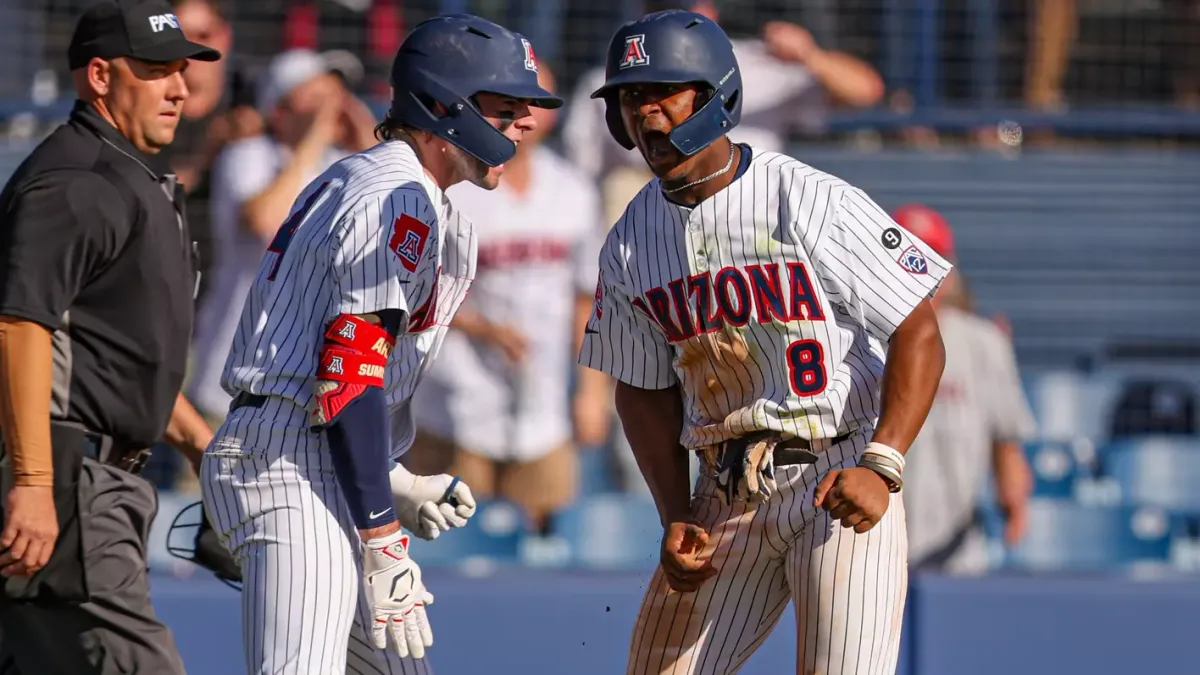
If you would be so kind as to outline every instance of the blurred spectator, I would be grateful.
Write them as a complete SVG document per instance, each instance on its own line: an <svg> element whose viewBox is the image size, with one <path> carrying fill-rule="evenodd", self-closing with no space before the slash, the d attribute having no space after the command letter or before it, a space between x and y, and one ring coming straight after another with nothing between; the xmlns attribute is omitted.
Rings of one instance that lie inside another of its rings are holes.
<svg viewBox="0 0 1200 675"><path fill-rule="evenodd" d="M575 396L570 397L570 377L587 319L592 311L598 275L597 260L601 233L599 196L588 179L540 143L553 129L556 111L534 108L539 127L519 144L516 156L506 164L500 188L489 192L464 183L447 191L456 208L475 223L479 244L478 269L469 297L453 320L437 361L429 369L413 402L418 437L404 460L409 469L420 475L451 473L461 476L477 497L499 496L523 506L536 530L544 530L549 516L575 499L578 479L577 450L604 442L608 429L610 389L605 375L578 366ZM551 72L542 62L538 78L544 88L555 90Z"/></svg>
<svg viewBox="0 0 1200 675"><path fill-rule="evenodd" d="M200 254L200 287L197 302L201 302L211 287L214 251L209 203L211 196L210 174L213 162L228 142L261 133L262 121L245 92L247 87L245 70L231 54L233 38L232 29L214 0L173 0L173 5L182 30L189 39L220 51L225 56L218 62L191 64L184 74L190 95L184 106L174 143L162 153L173 169L187 193L186 207L192 232Z"/></svg>
<svg viewBox="0 0 1200 675"><path fill-rule="evenodd" d="M366 88L372 95L387 96L391 63L405 34L405 4L423 4L396 0L328 0L320 3L315 0L289 0L284 8L281 24L283 49L335 50L351 54L365 67Z"/></svg>
<svg viewBox="0 0 1200 675"><path fill-rule="evenodd" d="M820 48L805 28L789 22L769 21L763 25L761 37L732 39L744 83L741 124L729 135L734 141L748 143L759 151L782 151L791 132L814 133L821 131L831 103L854 107L871 107L881 100L884 90L882 79L870 65L848 54ZM603 67L584 73L572 99L570 113L564 129L565 149L572 162L603 187L607 222L613 222L635 192L651 177L639 153L622 149L606 130L604 101L589 97L604 81ZM645 3L646 12L675 8L689 9L717 21L717 5L712 0L651 0Z"/></svg>
<svg viewBox="0 0 1200 675"><path fill-rule="evenodd" d="M1022 389L1011 341L990 321L964 310L960 270L954 269L934 299L946 352L946 366L932 410L907 456L904 497L908 528L910 569L962 573L979 573L988 570L987 542L978 508L990 461L998 503L1005 516L1004 540L1011 545L1020 540L1026 528L1028 500L1032 489L1032 474L1021 444L1035 433L1033 418ZM954 260L953 234L941 215L925 206L907 205L894 214L896 221L947 259Z"/></svg>
<svg viewBox="0 0 1200 675"><path fill-rule="evenodd" d="M266 123L266 133L230 143L218 157L212 171L212 218L216 255L212 292L198 308L194 346L196 359L188 396L214 426L225 417L230 398L220 385L220 377L246 295L265 251L304 186L342 157L374 145L375 118L363 102L349 94L342 79L322 55L306 50L292 50L278 55L268 66L256 88L256 106Z"/></svg>

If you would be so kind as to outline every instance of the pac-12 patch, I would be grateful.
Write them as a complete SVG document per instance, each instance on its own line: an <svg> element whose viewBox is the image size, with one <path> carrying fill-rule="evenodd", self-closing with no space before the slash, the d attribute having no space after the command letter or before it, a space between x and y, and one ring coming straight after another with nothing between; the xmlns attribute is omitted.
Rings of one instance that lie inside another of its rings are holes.
<svg viewBox="0 0 1200 675"><path fill-rule="evenodd" d="M388 246L400 259L402 265L408 272L415 272L424 250L431 229L427 224L408 214L403 214L394 221L394 230Z"/></svg>
<svg viewBox="0 0 1200 675"><path fill-rule="evenodd" d="M900 266L909 272L915 274L926 274L928 271L928 265L926 259L919 249L914 246L910 245L901 255L898 259Z"/></svg>

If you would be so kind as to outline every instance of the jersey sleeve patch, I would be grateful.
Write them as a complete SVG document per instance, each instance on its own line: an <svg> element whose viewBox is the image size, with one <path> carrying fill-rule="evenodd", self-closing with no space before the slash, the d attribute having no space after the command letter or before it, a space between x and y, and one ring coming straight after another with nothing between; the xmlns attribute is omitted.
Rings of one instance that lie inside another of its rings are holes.
<svg viewBox="0 0 1200 675"><path fill-rule="evenodd" d="M394 223L392 236L389 242L389 247L400 259L402 265L409 273L415 273L423 255L430 232L430 226L408 214L402 214Z"/></svg>
<svg viewBox="0 0 1200 675"><path fill-rule="evenodd" d="M897 260L902 268L912 274L923 275L928 274L928 264L927 260L920 250L915 245L909 245L903 252Z"/></svg>

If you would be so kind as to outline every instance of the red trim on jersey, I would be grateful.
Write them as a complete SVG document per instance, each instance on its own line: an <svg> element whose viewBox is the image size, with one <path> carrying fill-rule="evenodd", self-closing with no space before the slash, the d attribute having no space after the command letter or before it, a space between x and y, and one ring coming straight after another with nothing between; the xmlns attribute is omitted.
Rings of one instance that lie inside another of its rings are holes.
<svg viewBox="0 0 1200 675"><path fill-rule="evenodd" d="M433 285L425 302L415 311L411 315L407 332L412 333L423 332L436 324L441 268L439 267L435 276Z"/></svg>
<svg viewBox="0 0 1200 675"><path fill-rule="evenodd" d="M378 357L377 364L384 365L395 344L395 338L380 325L372 323L358 316L347 314L339 314L329 325L324 335L326 342L346 347L359 354Z"/></svg>

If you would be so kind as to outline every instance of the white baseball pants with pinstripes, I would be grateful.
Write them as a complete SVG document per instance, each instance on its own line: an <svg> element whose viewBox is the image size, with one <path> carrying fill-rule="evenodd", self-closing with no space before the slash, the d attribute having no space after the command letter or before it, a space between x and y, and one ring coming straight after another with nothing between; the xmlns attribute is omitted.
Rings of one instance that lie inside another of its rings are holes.
<svg viewBox="0 0 1200 675"><path fill-rule="evenodd" d="M317 436L297 434L292 451L262 450L243 446L236 433L222 434L233 422L232 418L221 427L203 462L200 475L204 504L215 531L239 561L244 579L242 594L243 644L248 675L327 675L336 674L425 675L433 672L427 660L401 659L390 649L382 653L374 648L364 627L373 624L362 590L360 539L347 510L324 444ZM278 447L278 441L263 445Z"/></svg>
<svg viewBox="0 0 1200 675"><path fill-rule="evenodd" d="M773 629L790 600L794 604L797 621L797 675L884 675L896 672L907 580L907 542L902 498L895 493L881 522L861 535L831 520L827 512L812 504L815 487L829 469L853 467L868 441L862 434L824 450L817 464L777 469L778 492L755 510L740 502L724 507L715 492L715 481L702 474L691 499L693 512L708 532L711 560L719 572L694 593L671 592L661 569L656 571L645 595L633 632L627 675L726 675L736 673Z"/></svg>

